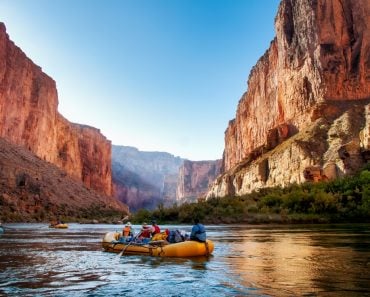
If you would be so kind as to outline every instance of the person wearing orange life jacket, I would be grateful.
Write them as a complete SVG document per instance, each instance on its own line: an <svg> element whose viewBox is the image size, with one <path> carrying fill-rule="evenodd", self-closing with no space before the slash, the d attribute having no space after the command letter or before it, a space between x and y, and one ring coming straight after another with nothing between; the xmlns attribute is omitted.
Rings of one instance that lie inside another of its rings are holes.
<svg viewBox="0 0 370 297"><path fill-rule="evenodd" d="M122 236L126 238L129 237L133 236L132 228L131 227L131 223L129 222L128 221L122 231Z"/></svg>

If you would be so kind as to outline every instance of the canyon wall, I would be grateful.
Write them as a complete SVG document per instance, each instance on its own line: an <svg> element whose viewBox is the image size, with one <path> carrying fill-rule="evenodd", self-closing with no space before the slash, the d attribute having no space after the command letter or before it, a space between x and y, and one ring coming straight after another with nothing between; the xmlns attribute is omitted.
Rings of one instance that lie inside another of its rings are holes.
<svg viewBox="0 0 370 297"><path fill-rule="evenodd" d="M207 194L207 198L235 195L240 196L261 188L280 186L284 187L293 183L299 184L308 181L314 182L333 179L354 173L370 160L369 132L370 114L370 105L368 100L366 104L357 104L349 108L338 117L329 119L323 117L316 120L304 129L273 149L253 159L249 159L242 162L216 179Z"/></svg>
<svg viewBox="0 0 370 297"><path fill-rule="evenodd" d="M68 176L66 172L50 162L46 162L22 146L13 144L7 141L3 138L0 139L0 221L5 222L13 222L18 221L22 222L49 221L58 218L76 218L83 220L111 219L114 214L118 220L123 217L128 213L128 208L113 197L100 194L93 190L84 186L82 182Z"/></svg>
<svg viewBox="0 0 370 297"><path fill-rule="evenodd" d="M149 209L154 209L161 204L166 207L170 207L175 204L181 204L185 202L194 202L197 198L204 197L207 191L209 186L221 172L222 160L212 161L191 161L180 158L164 152L149 152L141 151L133 147L112 145L112 163L113 191L115 196L121 201L129 206L131 211L135 211L142 208Z"/></svg>
<svg viewBox="0 0 370 297"><path fill-rule="evenodd" d="M179 204L183 204L185 202L195 202L199 198L204 197L207 191L209 186L221 172L222 160L210 161L193 161L185 160L179 171L177 186L176 202Z"/></svg>
<svg viewBox="0 0 370 297"><path fill-rule="evenodd" d="M370 2L366 0L282 0L275 21L276 37L271 43L269 48L251 71L248 82L248 89L239 102L235 119L230 122L225 134L225 145L224 158L225 174L217 179L206 197L222 196L233 194L241 195L262 187L284 185L294 182L332 177L352 172L367 161L368 141L368 106L370 95ZM346 123L346 128L339 127L337 123Z"/></svg>
<svg viewBox="0 0 370 297"><path fill-rule="evenodd" d="M170 207L174 205L177 201L176 201L178 178L179 172L178 172L174 174L169 174L165 175L164 179L162 195L162 202L164 207Z"/></svg>
<svg viewBox="0 0 370 297"><path fill-rule="evenodd" d="M82 181L86 186L106 195L112 195L111 168L111 143L101 134L99 130L92 127L71 123L58 113L58 99L55 81L45 74L40 67L36 65L9 39L4 24L0 22L0 136L15 144L21 145L29 150L44 160L54 164L65 171L72 177Z"/></svg>
<svg viewBox="0 0 370 297"><path fill-rule="evenodd" d="M225 134L225 169L228 170L252 154L258 153L262 150L266 151L301 130L319 116L320 104L333 100L356 100L370 98L370 38L369 33L370 19L369 15L370 3L366 0L348 0L344 1L336 0L283 0L280 5L275 21L276 37L271 43L270 47L252 70L248 82L248 90L241 99L238 106L235 119L230 122Z"/></svg>
<svg viewBox="0 0 370 297"><path fill-rule="evenodd" d="M167 206L169 206L176 202L176 187L179 168L183 161L180 157L176 157L171 154L163 152L147 152L138 150L137 148L125 146L117 146L113 145L112 150L112 171L114 194L119 200L127 204L133 212L141 208L152 209L162 203Z"/></svg>

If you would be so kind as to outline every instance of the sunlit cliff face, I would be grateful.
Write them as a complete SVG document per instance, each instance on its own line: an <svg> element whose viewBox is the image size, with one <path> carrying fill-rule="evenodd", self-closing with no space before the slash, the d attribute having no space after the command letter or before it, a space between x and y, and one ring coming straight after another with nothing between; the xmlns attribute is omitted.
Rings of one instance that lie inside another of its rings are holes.
<svg viewBox="0 0 370 297"><path fill-rule="evenodd" d="M238 105L235 119L230 122L225 134L225 150L224 155L225 175L217 179L207 194L207 198L231 195L242 195L263 187L283 186L306 181L304 173L307 167L319 166L324 175L330 174L332 178L350 173L358 169L366 160L358 153L370 150L368 144L359 140L368 138L368 133L370 90L370 27L369 23L370 3L366 0L350 0L346 1L332 0L283 0L280 5L275 21L276 35L269 48L256 64L250 73L247 92L243 95ZM336 121L345 123L344 129L338 126ZM350 142L356 144L349 146L343 148Z"/></svg>
<svg viewBox="0 0 370 297"><path fill-rule="evenodd" d="M247 92L242 96L237 109L235 120L230 123L225 134L225 169L229 170L255 150L268 143L269 131L283 124L290 126L290 134L299 131L312 121L311 116L312 108L323 102L334 100L361 100L370 98L370 58L368 54L370 47L370 31L368 17L370 13L370 3L365 0L351 0L347 1L331 0L312 1L308 0L298 1L286 0L281 3L275 21L276 37L271 43L270 47L253 68L249 76Z"/></svg>
<svg viewBox="0 0 370 297"><path fill-rule="evenodd" d="M111 195L112 191L111 182L111 143L95 128L72 123L65 119L58 111L58 99L55 81L43 72L41 68L33 63L9 38L6 32L4 23L0 23L0 136L15 144L20 145L31 151L43 160L50 162L67 172L70 176L82 181L86 186L104 194Z"/></svg>

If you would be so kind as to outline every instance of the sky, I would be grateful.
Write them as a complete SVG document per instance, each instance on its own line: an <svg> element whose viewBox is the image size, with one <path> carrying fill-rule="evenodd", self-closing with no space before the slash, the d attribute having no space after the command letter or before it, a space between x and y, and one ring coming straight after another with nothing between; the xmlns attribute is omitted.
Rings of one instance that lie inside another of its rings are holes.
<svg viewBox="0 0 370 297"><path fill-rule="evenodd" d="M96 127L115 145L133 146L143 151L161 151L195 161L221 159L224 148L224 133L230 120L235 117L238 102L247 88L247 80L251 69L267 49L275 35L274 20L280 0L32 0L0 0L0 21L4 22L11 40L25 52L28 57L56 81L59 101L58 111L69 121Z"/></svg>

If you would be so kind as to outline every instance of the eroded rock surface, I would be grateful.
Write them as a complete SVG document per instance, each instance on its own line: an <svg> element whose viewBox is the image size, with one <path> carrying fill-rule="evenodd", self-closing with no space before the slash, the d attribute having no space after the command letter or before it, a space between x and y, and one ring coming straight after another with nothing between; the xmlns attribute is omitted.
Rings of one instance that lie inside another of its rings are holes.
<svg viewBox="0 0 370 297"><path fill-rule="evenodd" d="M111 168L111 142L103 136L97 128L72 123L65 119L58 111L58 99L55 81L45 74L40 67L36 65L11 41L6 33L5 25L0 22L0 136L14 144L23 146L44 160L52 163L64 170L72 177L82 181L85 185L107 195L112 195Z"/></svg>
<svg viewBox="0 0 370 297"><path fill-rule="evenodd" d="M299 183L312 179L332 178L355 171L370 158L368 153L370 81L370 2L366 0L282 0L275 21L276 37L250 73L247 92L243 95L238 105L235 119L230 122L225 134L225 149L224 154L225 174L217 179L207 196L223 196L235 193L240 195L262 187L284 185L295 182Z"/></svg>

